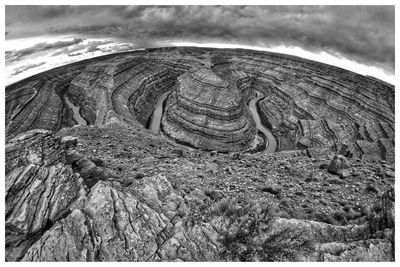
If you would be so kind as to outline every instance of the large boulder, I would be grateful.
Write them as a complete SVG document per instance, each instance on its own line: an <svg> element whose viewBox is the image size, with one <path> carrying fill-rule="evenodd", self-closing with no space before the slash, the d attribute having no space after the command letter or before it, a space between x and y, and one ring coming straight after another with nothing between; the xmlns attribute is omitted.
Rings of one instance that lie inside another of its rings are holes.
<svg viewBox="0 0 400 267"><path fill-rule="evenodd" d="M341 155L335 155L328 167L328 171L333 174L341 175L342 171L343 171L348 168L349 168L349 164L347 158Z"/></svg>

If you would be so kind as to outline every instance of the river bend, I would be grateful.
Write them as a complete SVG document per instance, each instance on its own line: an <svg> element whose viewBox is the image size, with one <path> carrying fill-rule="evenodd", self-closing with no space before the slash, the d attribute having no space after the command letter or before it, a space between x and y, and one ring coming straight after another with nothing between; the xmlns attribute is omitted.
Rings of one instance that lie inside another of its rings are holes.
<svg viewBox="0 0 400 267"><path fill-rule="evenodd" d="M265 149L263 153L272 153L276 151L277 144L275 138L267 128L262 125L256 106L257 102L265 96L260 92L256 90L257 96L249 101L249 109L251 113L256 124L257 129L262 132L265 136L266 140L265 141L266 145ZM149 129L155 134L160 134L160 126L163 113L164 102L171 91L167 91L160 96L155 106L150 123Z"/></svg>

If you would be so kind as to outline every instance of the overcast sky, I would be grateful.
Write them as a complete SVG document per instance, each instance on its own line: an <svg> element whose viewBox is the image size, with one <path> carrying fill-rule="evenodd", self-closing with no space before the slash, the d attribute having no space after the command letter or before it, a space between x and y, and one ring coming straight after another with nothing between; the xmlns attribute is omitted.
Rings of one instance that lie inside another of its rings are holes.
<svg viewBox="0 0 400 267"><path fill-rule="evenodd" d="M203 45L212 44L223 44L237 46L248 46L275 51L277 47L284 47L288 53L298 51L340 59L350 62L354 62L353 71L366 69L376 70L378 78L389 80L394 74L394 57L395 53L394 42L394 6L68 6L6 6L6 67L10 81L13 76L23 77L19 75L29 70L53 67L61 62L68 62L101 54L138 48L187 43Z"/></svg>

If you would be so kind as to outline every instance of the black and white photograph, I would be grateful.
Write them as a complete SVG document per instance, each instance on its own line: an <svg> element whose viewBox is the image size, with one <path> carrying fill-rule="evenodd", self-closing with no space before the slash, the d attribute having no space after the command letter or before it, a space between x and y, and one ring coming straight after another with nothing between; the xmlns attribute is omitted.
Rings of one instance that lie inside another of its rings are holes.
<svg viewBox="0 0 400 267"><path fill-rule="evenodd" d="M395 1L382 0L368 5L349 3L316 4L251 2L164 2L93 3L60 1L18 4L8 0L3 6L5 38L3 42L4 56L3 131L4 253L4 262L319 262L395 262L395 82L395 24Z"/></svg>

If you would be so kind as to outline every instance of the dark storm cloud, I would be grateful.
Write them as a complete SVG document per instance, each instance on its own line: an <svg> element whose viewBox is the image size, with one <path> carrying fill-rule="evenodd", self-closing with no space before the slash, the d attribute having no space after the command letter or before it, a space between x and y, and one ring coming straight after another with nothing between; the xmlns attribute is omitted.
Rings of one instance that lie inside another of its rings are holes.
<svg viewBox="0 0 400 267"><path fill-rule="evenodd" d="M41 52L46 52L50 50L55 49L65 48L72 45L81 43L83 40L79 38L75 38L75 39L68 41L59 41L51 43L39 43L31 47L26 48L18 50L8 51L6 51L6 63L8 63L18 61L25 57Z"/></svg>
<svg viewBox="0 0 400 267"><path fill-rule="evenodd" d="M394 6L388 6L69 6L46 6L24 7L6 6L6 21L7 39L24 36L53 33L57 34L72 33L92 36L113 37L123 39L137 45L150 46L158 40L208 42L219 42L270 47L276 45L296 46L315 52L324 51L354 60L364 64L377 66L393 73L394 65Z"/></svg>

